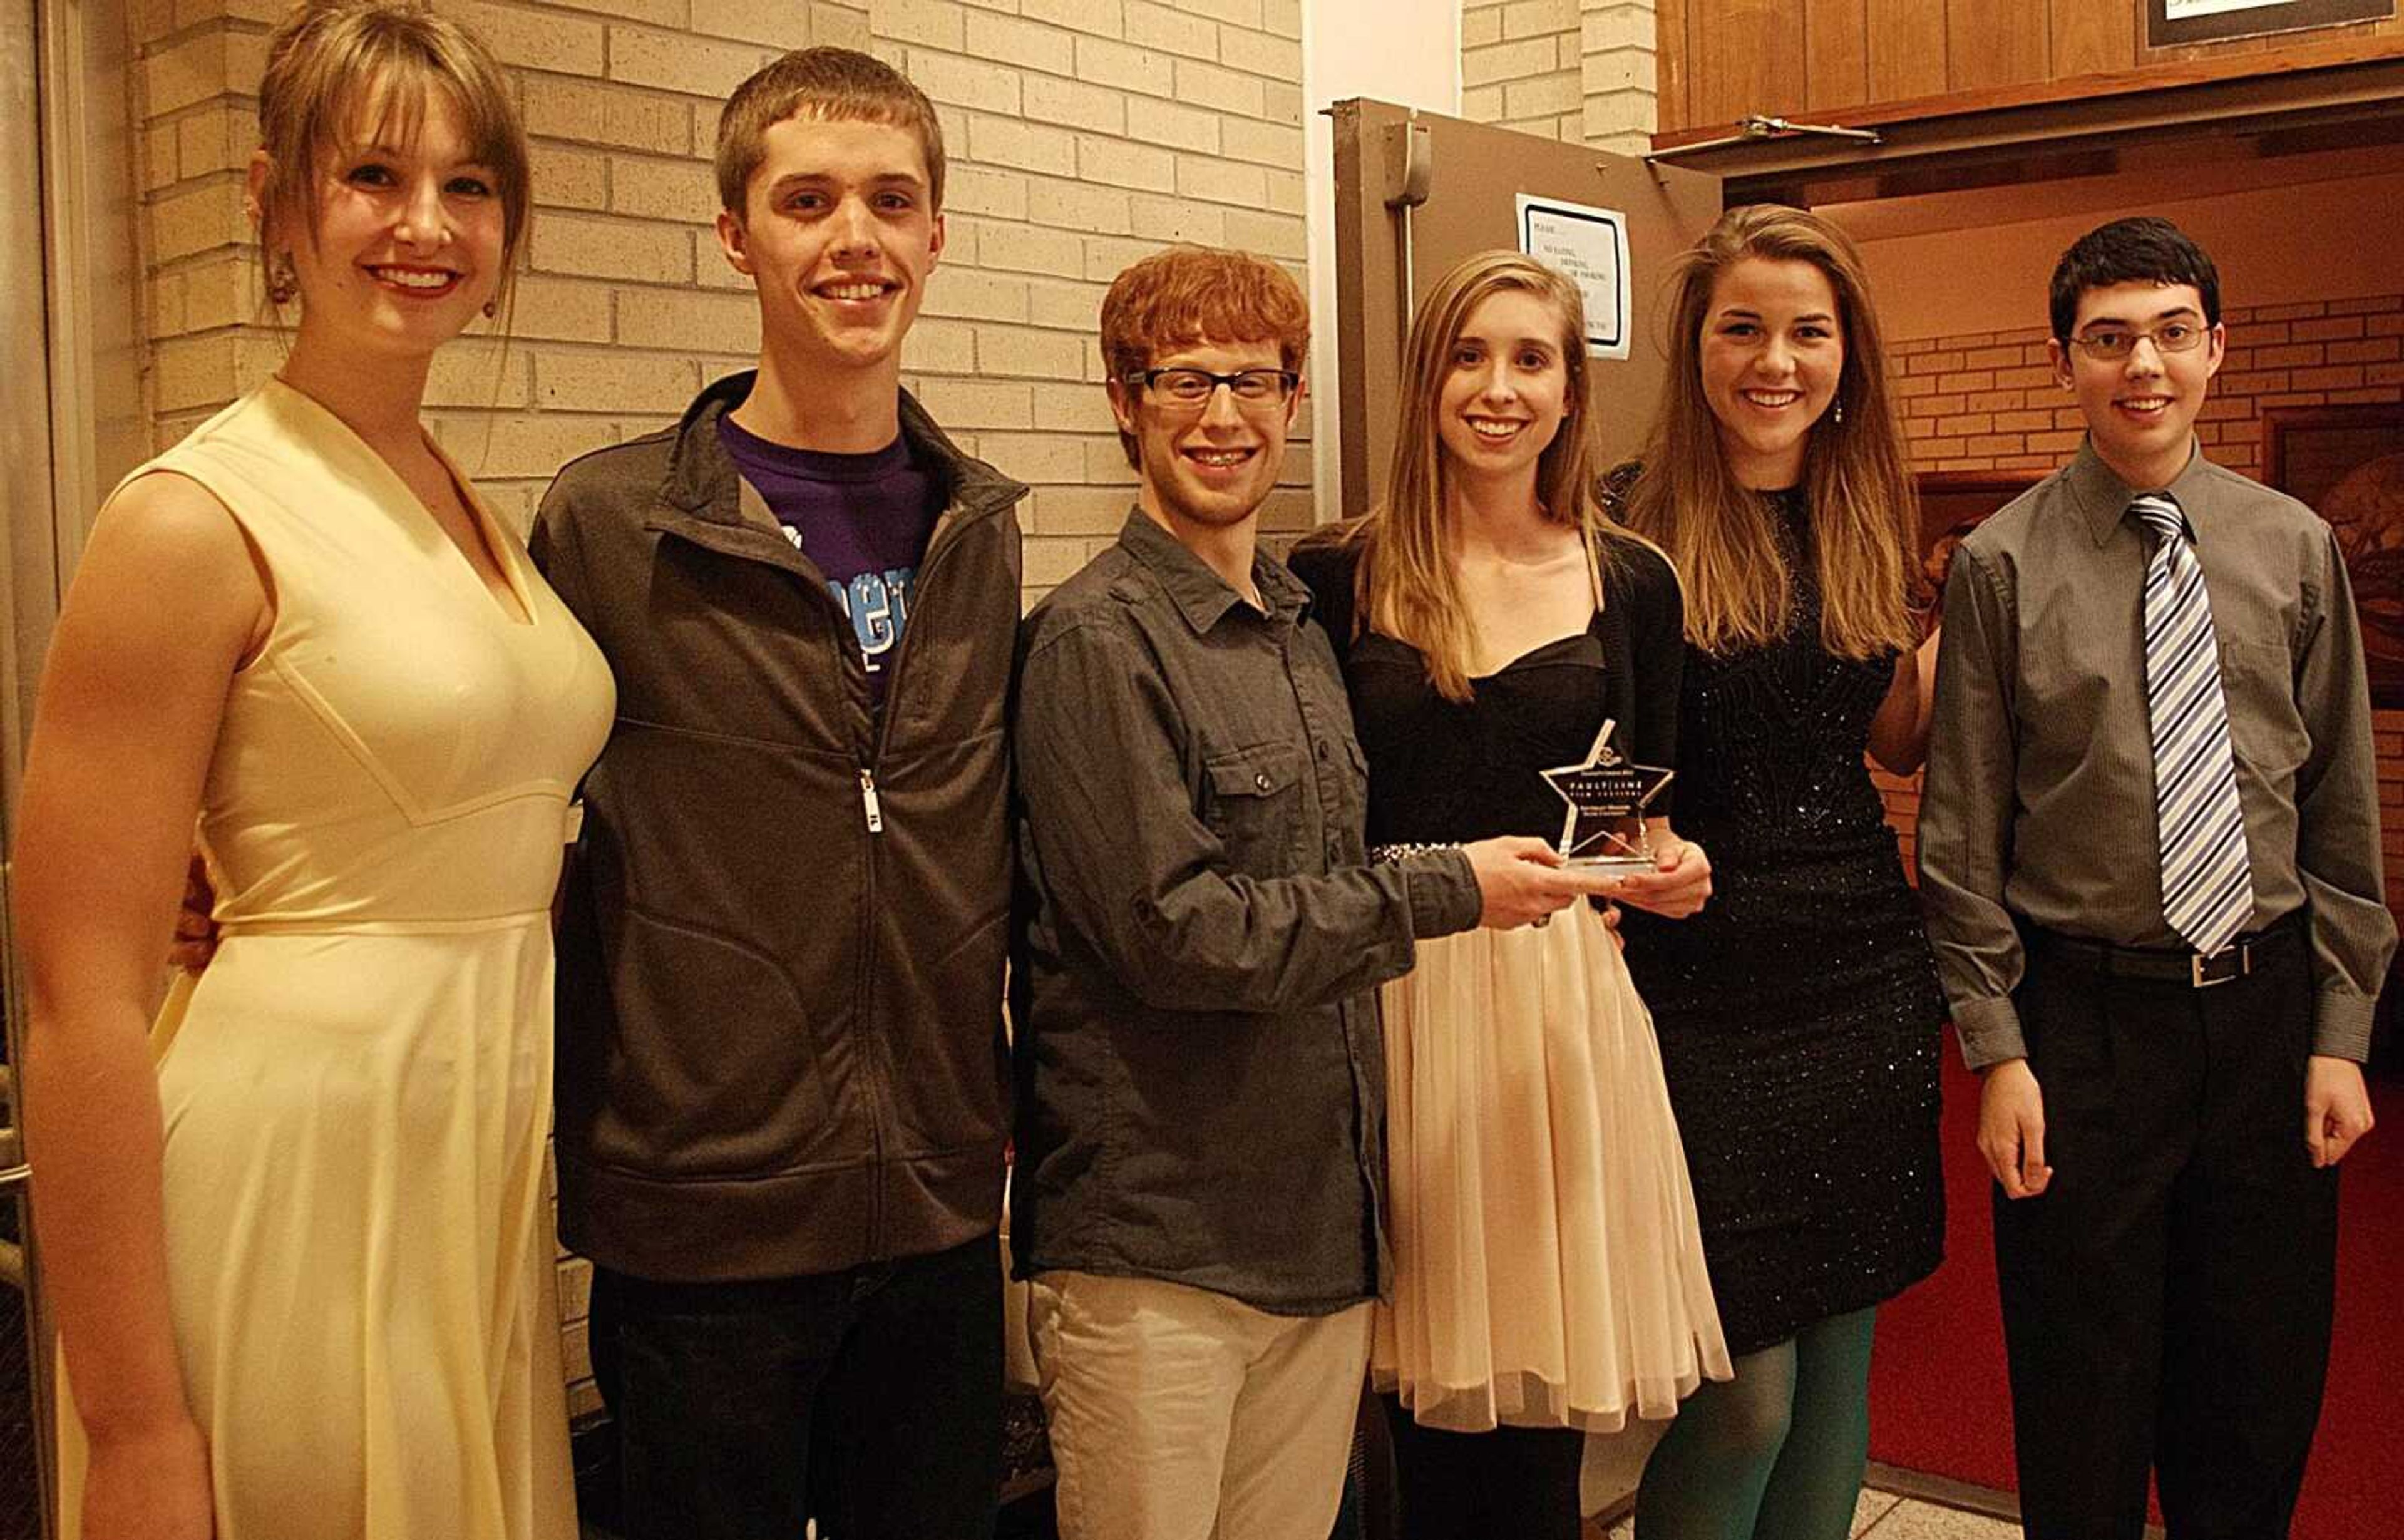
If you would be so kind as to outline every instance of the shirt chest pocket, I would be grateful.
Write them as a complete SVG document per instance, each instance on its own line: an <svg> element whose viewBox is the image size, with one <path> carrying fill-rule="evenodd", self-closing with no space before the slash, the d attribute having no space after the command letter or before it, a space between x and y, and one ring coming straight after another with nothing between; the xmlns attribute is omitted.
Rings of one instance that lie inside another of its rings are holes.
<svg viewBox="0 0 2404 1540"><path fill-rule="evenodd" d="M2221 673L2233 751L2260 779L2274 785L2285 785L2308 758L2313 745L2295 700L2294 661L2288 647L2282 641L2230 636L2220 638Z"/></svg>
<svg viewBox="0 0 2404 1540"><path fill-rule="evenodd" d="M1203 819L1223 846L1227 864L1234 871L1259 877L1287 876L1298 871L1307 815L1301 754L1293 744L1274 741L1211 754L1205 762Z"/></svg>

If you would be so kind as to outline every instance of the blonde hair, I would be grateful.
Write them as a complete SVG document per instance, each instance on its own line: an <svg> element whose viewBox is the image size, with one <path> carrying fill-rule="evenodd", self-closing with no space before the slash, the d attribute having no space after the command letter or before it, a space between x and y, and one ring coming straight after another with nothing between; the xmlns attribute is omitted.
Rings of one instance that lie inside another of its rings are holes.
<svg viewBox="0 0 2404 1540"><path fill-rule="evenodd" d="M1685 635L1694 645L1715 653L1773 642L1792 623L1791 572L1767 500L1740 484L1722 449L1719 427L1701 384L1700 343L1719 281L1745 259L1809 262L1826 278L1836 298L1845 359L1830 409L1809 428L1802 483L1808 497L1824 647L1838 656L1861 661L1916 643L1917 506L1901 425L1887 389L1883 342L1858 251L1843 232L1812 213L1771 204L1730 208L1679 263L1670 315L1669 383L1624 510L1629 525L1666 548L1685 584Z"/></svg>
<svg viewBox="0 0 2404 1540"><path fill-rule="evenodd" d="M259 140L269 164L261 195L258 254L272 299L275 255L297 226L314 239L321 203L316 182L330 163L350 147L363 119L373 120L372 139L407 143L418 134L427 103L437 92L456 113L472 160L491 170L504 218L502 267L495 306L507 306L532 215L529 160L524 133L507 77L488 48L468 29L430 10L421 0L303 0L272 37L259 93Z"/></svg>
<svg viewBox="0 0 2404 1540"><path fill-rule="evenodd" d="M880 123L905 130L918 139L927 172L929 211L942 212L945 177L945 153L940 121L927 95L892 66L869 54L837 47L821 46L790 51L754 73L736 89L720 116L715 147L714 174L722 207L738 219L745 218L748 183L766 157L766 133L777 123L796 118L813 121Z"/></svg>
<svg viewBox="0 0 2404 1540"><path fill-rule="evenodd" d="M1597 496L1585 312L1579 288L1557 270L1515 251L1498 250L1470 256L1445 275L1418 309L1405 344L1398 432L1383 502L1335 537L1361 549L1355 575L1355 630L1377 629L1421 652L1432 686L1447 700L1465 703L1475 693L1469 679L1475 632L1458 581L1437 413L1459 339L1478 305L1500 292L1529 292L1550 306L1558 322L1557 343L1567 371L1564 418L1538 461L1536 496L1546 518L1577 530L1597 570L1597 605L1601 604L1600 568L1613 559L1614 544L1637 539L1608 517Z"/></svg>

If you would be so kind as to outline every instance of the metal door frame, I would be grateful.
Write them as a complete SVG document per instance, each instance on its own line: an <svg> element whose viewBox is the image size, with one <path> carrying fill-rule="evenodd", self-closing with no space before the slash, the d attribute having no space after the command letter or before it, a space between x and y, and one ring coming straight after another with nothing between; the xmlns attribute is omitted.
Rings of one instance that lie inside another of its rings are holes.
<svg viewBox="0 0 2404 1540"><path fill-rule="evenodd" d="M0 0L0 838L11 851L23 757L40 665L65 587L102 491L147 449L149 432L139 336L133 135L128 95L133 53L124 0ZM19 1109L12 1086L0 1083L0 1202L15 1206L22 1245L0 1255L0 1281L19 1284L26 1295L43 1533L55 1529L51 1338L36 1277L30 1213L34 1184L13 1130ZM21 1062L24 999L7 907L10 874L0 858L0 993L9 1065Z"/></svg>

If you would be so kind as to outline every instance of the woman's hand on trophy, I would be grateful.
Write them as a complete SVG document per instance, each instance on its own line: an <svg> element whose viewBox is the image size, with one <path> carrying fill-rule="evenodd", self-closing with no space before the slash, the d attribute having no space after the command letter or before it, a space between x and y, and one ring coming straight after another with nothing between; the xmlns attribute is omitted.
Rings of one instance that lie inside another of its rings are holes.
<svg viewBox="0 0 2404 1540"><path fill-rule="evenodd" d="M1625 873L1611 896L1619 903L1672 918L1684 918L1701 910L1712 891L1710 860L1700 846L1681 838L1662 825L1656 825L1651 837L1656 864L1653 870Z"/></svg>

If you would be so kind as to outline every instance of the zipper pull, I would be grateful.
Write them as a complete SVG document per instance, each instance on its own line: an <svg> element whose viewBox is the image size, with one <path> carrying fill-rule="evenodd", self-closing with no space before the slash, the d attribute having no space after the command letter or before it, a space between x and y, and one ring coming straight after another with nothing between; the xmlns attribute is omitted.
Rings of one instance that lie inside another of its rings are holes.
<svg viewBox="0 0 2404 1540"><path fill-rule="evenodd" d="M858 774L867 829L872 833L880 833L884 826L880 804L873 771L863 765Z"/></svg>

